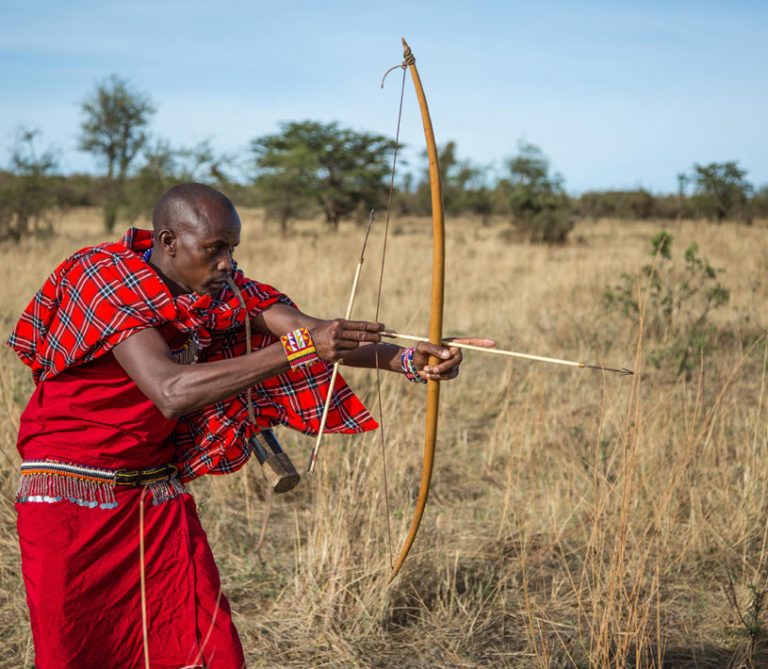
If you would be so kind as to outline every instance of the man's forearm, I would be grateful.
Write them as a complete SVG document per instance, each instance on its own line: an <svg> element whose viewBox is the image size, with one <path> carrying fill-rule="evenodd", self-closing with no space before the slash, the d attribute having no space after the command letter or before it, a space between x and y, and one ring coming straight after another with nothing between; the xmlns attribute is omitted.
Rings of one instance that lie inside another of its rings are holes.
<svg viewBox="0 0 768 669"><path fill-rule="evenodd" d="M274 344L246 356L225 360L184 367L179 375L165 386L170 404L183 414L209 405L216 401L230 397L262 380L286 371L290 368L281 344ZM375 369L378 361L379 369L401 372L400 354L403 349L391 343L363 344L343 358L343 365Z"/></svg>
<svg viewBox="0 0 768 669"><path fill-rule="evenodd" d="M378 368L384 370L396 372L402 372L400 359L400 355L403 349L400 347L390 343L383 342L375 344L362 345L344 357L342 363L346 366L375 369L378 361Z"/></svg>
<svg viewBox="0 0 768 669"><path fill-rule="evenodd" d="M148 329L132 335L113 349L116 359L144 393L167 418L176 417L229 398L264 379L286 371L290 368L284 349L279 342L245 356L192 365L182 365L172 361L165 341L155 329Z"/></svg>
<svg viewBox="0 0 768 669"><path fill-rule="evenodd" d="M151 399L166 417L176 417L228 398L264 379L286 371L291 368L285 350L279 342L244 356L196 365L180 365L173 361L166 342L156 329L149 328L131 335L112 350L117 360L146 396ZM396 346L379 342L381 324L340 319L321 321L308 317L293 309L287 308L275 312L276 316L269 325L279 333L297 327L310 327L318 357L329 362L350 358L350 364L365 367L375 367L377 350L380 368L397 370L395 359L400 349ZM357 349L371 349L360 354ZM373 346L381 347L374 351Z"/></svg>
<svg viewBox="0 0 768 669"><path fill-rule="evenodd" d="M178 374L170 377L163 387L163 394L168 404L176 415L182 415L231 397L265 379L287 371L290 367L281 343L276 343L247 355L208 363L181 366Z"/></svg>

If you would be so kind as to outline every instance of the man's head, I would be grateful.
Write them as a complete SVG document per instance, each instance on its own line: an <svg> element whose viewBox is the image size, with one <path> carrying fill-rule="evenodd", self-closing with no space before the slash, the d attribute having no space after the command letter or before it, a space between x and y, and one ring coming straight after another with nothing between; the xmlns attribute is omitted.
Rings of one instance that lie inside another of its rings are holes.
<svg viewBox="0 0 768 669"><path fill-rule="evenodd" d="M207 186L197 183L183 183L170 189L160 198L153 211L154 244L152 261L162 273L184 292L196 291L200 294L215 294L219 292L232 268L232 252L239 243L241 226L239 217L232 202L223 194Z"/></svg>

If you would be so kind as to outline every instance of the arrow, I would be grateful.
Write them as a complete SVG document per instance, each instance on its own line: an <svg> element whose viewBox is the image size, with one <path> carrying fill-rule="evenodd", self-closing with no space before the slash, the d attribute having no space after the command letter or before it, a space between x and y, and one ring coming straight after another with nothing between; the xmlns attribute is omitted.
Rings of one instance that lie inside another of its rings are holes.
<svg viewBox="0 0 768 669"><path fill-rule="evenodd" d="M510 351L492 348L485 348L473 345L452 341L442 341L443 346L453 347L481 352L554 364L558 364L580 368L586 368L615 373L622 375L633 375L634 371L624 368L618 369L596 364L585 363ZM379 334L384 338L399 339L421 342L429 342L429 339L425 337L403 334L390 331L384 331Z"/></svg>

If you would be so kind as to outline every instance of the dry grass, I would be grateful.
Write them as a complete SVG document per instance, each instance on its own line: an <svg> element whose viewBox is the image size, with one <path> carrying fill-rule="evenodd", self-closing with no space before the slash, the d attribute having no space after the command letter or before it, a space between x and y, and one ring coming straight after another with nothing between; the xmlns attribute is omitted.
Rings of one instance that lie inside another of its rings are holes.
<svg viewBox="0 0 768 669"><path fill-rule="evenodd" d="M512 349L636 368L636 377L621 377L469 354L460 379L443 387L439 444L430 502L416 545L397 583L387 588L388 552L382 460L376 435L327 438L318 475L276 502L266 543L259 556L253 552L261 520L262 479L258 469L199 481L194 488L251 667L626 667L767 667L762 643L767 624L761 596L768 586L768 434L766 430L766 341L752 337L766 330L768 243L763 229L685 221L671 226L677 250L695 239L722 275L733 299L714 319L732 335L687 381L644 365L644 348L654 343L602 305L603 290L647 261L648 242L659 225L610 221L579 224L565 248L541 248L506 242L502 224L481 228L469 220L448 223L446 333L491 336ZM248 274L277 285L314 315L331 317L342 313L361 239L360 229L345 225L338 236L327 235L318 223L306 223L287 242L263 226L258 212L246 212L239 261ZM31 385L21 364L3 349L0 409L8 415L0 425L0 542L0 667L31 667L33 663L14 534L15 428ZM404 536L418 485L422 439L423 390L392 376L384 380L387 472L394 552ZM426 332L430 243L427 221L400 220L391 236L382 321L403 332ZM56 239L0 249L0 301L5 332L48 272L70 251L101 239L95 212L70 213ZM373 317L379 228L363 276L356 317ZM302 468L311 440L282 430L281 437ZM369 401L375 393L373 374L351 369L344 374Z"/></svg>

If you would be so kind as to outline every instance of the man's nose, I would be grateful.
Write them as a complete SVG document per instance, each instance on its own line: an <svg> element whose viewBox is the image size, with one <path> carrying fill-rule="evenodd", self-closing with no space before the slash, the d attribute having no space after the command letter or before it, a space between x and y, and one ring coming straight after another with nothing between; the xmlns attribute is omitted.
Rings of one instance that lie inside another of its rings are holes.
<svg viewBox="0 0 768 669"><path fill-rule="evenodd" d="M230 253L226 253L219 257L216 268L218 271L225 272L231 272L233 268L233 261L232 257Z"/></svg>

